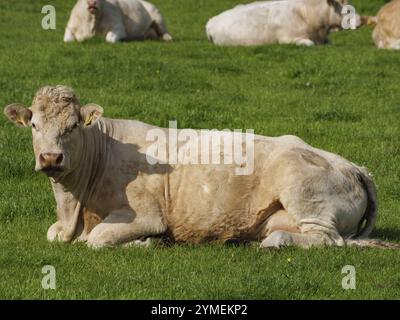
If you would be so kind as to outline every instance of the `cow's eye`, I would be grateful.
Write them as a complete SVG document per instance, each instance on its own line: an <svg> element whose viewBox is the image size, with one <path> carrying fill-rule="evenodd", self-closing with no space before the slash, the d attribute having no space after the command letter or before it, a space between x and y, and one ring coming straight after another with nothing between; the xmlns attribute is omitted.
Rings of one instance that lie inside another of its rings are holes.
<svg viewBox="0 0 400 320"><path fill-rule="evenodd" d="M32 123L32 127L36 130L37 130L35 123Z"/></svg>
<svg viewBox="0 0 400 320"><path fill-rule="evenodd" d="M71 133L78 127L78 123L76 123L73 125L67 129L66 128L65 134L67 134Z"/></svg>

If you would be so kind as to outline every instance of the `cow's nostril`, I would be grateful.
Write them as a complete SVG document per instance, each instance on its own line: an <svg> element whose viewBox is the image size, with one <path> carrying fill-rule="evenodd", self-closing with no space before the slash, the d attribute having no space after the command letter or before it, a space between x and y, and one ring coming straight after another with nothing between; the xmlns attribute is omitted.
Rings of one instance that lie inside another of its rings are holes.
<svg viewBox="0 0 400 320"><path fill-rule="evenodd" d="M63 159L63 154L59 154L56 158L56 161L55 161L57 165L61 164L61 163Z"/></svg>

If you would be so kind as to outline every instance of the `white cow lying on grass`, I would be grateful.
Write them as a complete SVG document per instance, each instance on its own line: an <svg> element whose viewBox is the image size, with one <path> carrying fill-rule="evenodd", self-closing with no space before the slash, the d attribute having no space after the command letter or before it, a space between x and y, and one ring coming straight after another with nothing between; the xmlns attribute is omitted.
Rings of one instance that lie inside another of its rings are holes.
<svg viewBox="0 0 400 320"><path fill-rule="evenodd" d="M311 45L327 43L330 31L341 28L342 18L342 6L348 3L344 0L281 0L279 1L260 1L244 5L239 5L216 16L210 19L206 26L206 32L209 39L216 45L239 46L244 46L274 44L292 44L311 46ZM361 23L359 16L356 15L356 25L360 27Z"/></svg>
<svg viewBox="0 0 400 320"><path fill-rule="evenodd" d="M197 243L220 241L260 241L263 248L278 248L292 245L308 248L312 246L332 245L343 246L347 245L398 248L400 244L366 239L374 227L377 211L375 187L367 171L337 155L312 147L295 136L270 137L256 136L249 152L254 155L253 173L249 175L237 175L233 164L203 164L173 163L168 156L163 163L150 163L148 150L154 142L148 140L149 131L175 136L182 130L160 128L136 121L102 118L103 108L94 104L82 106L71 88L63 86L42 88L38 91L29 109L18 103L5 107L5 115L16 124L32 128L36 170L44 173L50 178L57 204L57 222L48 229L47 239L65 241L80 240L95 248L137 242L141 239L167 235L172 241ZM181 148L189 147L204 137L197 135L197 140L180 141ZM224 149L224 157L232 156L233 151Z"/></svg>
<svg viewBox="0 0 400 320"><path fill-rule="evenodd" d="M81 41L88 39L96 35L104 35L107 42L113 43L123 40L133 40L160 39L166 41L171 41L172 37L167 30L163 17L155 6L148 2L140 0L78 0L73 9L64 35L64 41L68 42L76 40Z"/></svg>
<svg viewBox="0 0 400 320"><path fill-rule="evenodd" d="M376 17L365 17L366 24L372 25L376 26L373 32L372 36L375 43L378 48L385 49L400 50L400 0L393 0L381 8Z"/></svg>

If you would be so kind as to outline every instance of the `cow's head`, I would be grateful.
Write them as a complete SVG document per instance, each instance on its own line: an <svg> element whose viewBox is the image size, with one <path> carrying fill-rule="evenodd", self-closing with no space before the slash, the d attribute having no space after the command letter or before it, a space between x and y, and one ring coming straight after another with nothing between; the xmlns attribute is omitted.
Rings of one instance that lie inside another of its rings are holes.
<svg viewBox="0 0 400 320"><path fill-rule="evenodd" d="M343 7L350 4L348 0L326 0L328 4L330 7L330 18L329 16L330 24L330 29L334 30L335 29L341 30L342 28L342 22L346 15L351 13L347 13L343 11ZM355 23L357 28L361 26L362 25L360 16L359 15L355 13L355 19L356 19Z"/></svg>
<svg viewBox="0 0 400 320"><path fill-rule="evenodd" d="M48 176L57 179L69 173L78 165L83 146L82 134L85 129L93 125L102 115L103 111L100 106L93 104L89 104L82 107L72 89L68 87L64 86L51 87L47 86L40 89L36 94L31 107L28 108L20 104L11 104L4 109L5 114L9 120L22 127L32 127L33 145L36 161L35 170L43 172Z"/></svg>
<svg viewBox="0 0 400 320"><path fill-rule="evenodd" d="M104 4L104 0L84 0L87 4L87 10L88 10L90 14L95 15L99 14L102 9Z"/></svg>

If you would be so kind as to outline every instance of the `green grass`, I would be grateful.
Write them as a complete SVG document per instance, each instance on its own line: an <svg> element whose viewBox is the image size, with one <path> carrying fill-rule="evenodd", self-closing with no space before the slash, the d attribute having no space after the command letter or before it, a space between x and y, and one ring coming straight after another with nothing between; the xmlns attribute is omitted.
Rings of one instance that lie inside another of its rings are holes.
<svg viewBox="0 0 400 320"><path fill-rule="evenodd" d="M81 44L64 44L61 39L73 0L10 0L0 2L0 107L15 102L30 103L36 90L43 85L65 84L74 87L84 103L95 102L103 106L107 117L136 119L165 127L169 120L177 120L180 127L207 128L255 129L256 133L271 136L294 133L315 146L340 154L354 162L366 166L373 172L378 188L380 204L379 218L374 236L400 242L400 129L399 52L378 51L372 42L370 28L333 34L331 45L309 48L290 46L272 46L245 48L216 48L206 41L204 27L208 18L236 4L235 0L154 0L166 18L175 41L167 44L155 42L107 44L100 38ZM349 299L400 298L400 252L370 249L338 248L313 249L308 251L290 248L277 252L260 251L256 246L159 246L151 249L121 248L93 251L80 244L49 244L45 238L47 229L55 220L55 203L49 183L45 177L34 173L34 161L29 130L19 130L0 116L0 298L12 299L19 298L49 299L53 298L202 299ZM51 2L57 9L57 31L41 30L41 7ZM44 291L41 287L41 267L46 264L55 265L57 273L57 289ZM341 270L344 265L355 265L357 273L357 289L346 291L341 288ZM353 1L361 14L374 14L385 1L381 0Z"/></svg>

